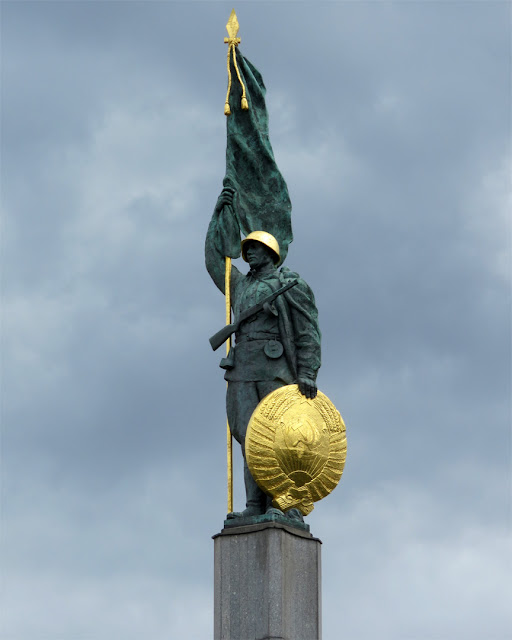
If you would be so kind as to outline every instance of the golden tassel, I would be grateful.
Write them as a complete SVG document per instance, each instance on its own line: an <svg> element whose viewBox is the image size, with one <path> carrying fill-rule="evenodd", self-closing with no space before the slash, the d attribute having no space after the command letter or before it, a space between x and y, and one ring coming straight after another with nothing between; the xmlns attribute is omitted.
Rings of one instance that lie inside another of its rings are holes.
<svg viewBox="0 0 512 640"><path fill-rule="evenodd" d="M231 89L232 80L231 76L230 63L230 57L232 46L234 49L234 45L230 43L228 47L227 60L228 82L228 86L225 104L224 113L228 117L231 113L229 102L229 97ZM229 42L229 39L225 38L224 40Z"/></svg>
<svg viewBox="0 0 512 640"><path fill-rule="evenodd" d="M224 112L227 117L231 114L229 102L232 80L231 76L230 63L231 52L233 55L233 60L238 79L242 88L241 109L246 111L250 108L246 96L246 88L241 78L237 63L235 49L241 41L241 39L237 37L239 26L234 8L231 13L230 17L226 26L230 38L224 38L224 42L228 45L227 61L228 79L228 86L225 104Z"/></svg>

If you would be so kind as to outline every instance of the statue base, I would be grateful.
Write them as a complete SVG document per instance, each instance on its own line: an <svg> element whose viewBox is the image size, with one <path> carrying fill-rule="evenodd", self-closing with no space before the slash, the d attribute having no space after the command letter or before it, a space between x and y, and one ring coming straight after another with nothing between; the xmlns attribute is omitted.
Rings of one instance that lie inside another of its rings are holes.
<svg viewBox="0 0 512 640"><path fill-rule="evenodd" d="M224 520L224 528L228 528L253 525L254 524L260 524L268 522L276 522L288 527L296 528L309 533L310 529L309 525L297 519L290 518L285 515L273 514L264 514L256 516L243 517L228 519Z"/></svg>
<svg viewBox="0 0 512 640"><path fill-rule="evenodd" d="M275 520L278 516L272 515L273 519L245 525L236 520L236 526L232 525L233 521L214 537L214 640L321 640L321 541L304 529L285 523Z"/></svg>

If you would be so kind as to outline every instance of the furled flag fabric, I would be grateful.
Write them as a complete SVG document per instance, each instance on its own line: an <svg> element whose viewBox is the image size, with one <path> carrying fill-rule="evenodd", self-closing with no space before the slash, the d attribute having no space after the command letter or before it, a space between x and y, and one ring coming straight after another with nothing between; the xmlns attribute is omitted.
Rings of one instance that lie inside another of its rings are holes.
<svg viewBox="0 0 512 640"><path fill-rule="evenodd" d="M227 118L226 172L223 184L235 190L236 194L233 208L225 206L218 220L219 227L216 231L224 237L222 241L227 256L233 258L240 257L240 244L239 231L244 237L253 231L262 230L271 233L279 243L282 262L286 256L289 245L293 238L291 223L291 204L286 183L277 166L269 138L268 117L265 101L266 90L261 73L236 49L237 63L241 78L245 86L249 109L243 111L241 107L242 88L238 79L232 56L230 61L232 82L229 100L231 114Z"/></svg>

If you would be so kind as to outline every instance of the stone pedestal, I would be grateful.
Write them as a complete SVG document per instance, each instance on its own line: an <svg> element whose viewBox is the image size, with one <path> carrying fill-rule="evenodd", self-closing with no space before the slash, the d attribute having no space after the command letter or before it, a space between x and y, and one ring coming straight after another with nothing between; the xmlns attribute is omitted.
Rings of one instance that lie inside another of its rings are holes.
<svg viewBox="0 0 512 640"><path fill-rule="evenodd" d="M214 535L214 640L321 640L321 541L302 529L291 527L276 521L269 521L245 526L225 527L220 534Z"/></svg>

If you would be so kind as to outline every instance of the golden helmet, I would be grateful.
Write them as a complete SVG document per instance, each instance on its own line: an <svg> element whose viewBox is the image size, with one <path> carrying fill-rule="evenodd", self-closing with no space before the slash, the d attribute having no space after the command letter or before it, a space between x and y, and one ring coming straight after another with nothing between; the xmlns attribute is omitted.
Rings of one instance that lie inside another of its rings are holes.
<svg viewBox="0 0 512 640"><path fill-rule="evenodd" d="M271 249L274 254L274 261L276 265L280 263L280 256L279 245L277 241L274 236L267 232L263 231L254 231L249 233L244 240L243 239L241 245L242 255L243 259L247 262L246 252L244 249L244 245L249 241L257 241L261 243Z"/></svg>

